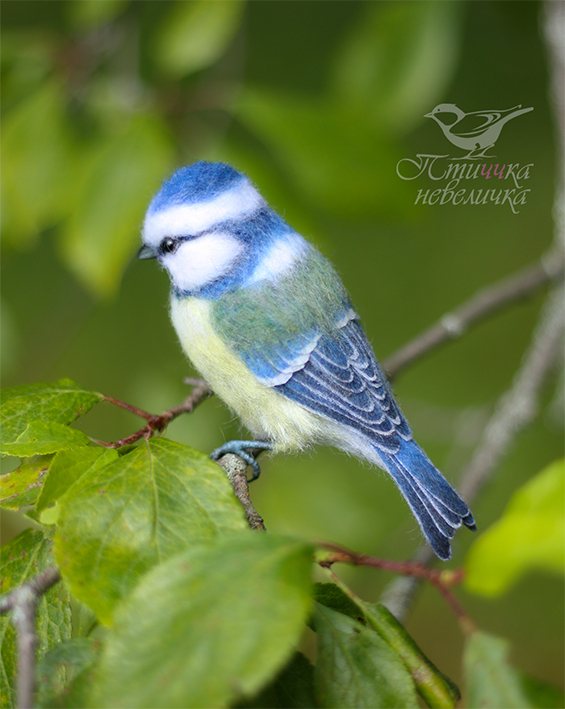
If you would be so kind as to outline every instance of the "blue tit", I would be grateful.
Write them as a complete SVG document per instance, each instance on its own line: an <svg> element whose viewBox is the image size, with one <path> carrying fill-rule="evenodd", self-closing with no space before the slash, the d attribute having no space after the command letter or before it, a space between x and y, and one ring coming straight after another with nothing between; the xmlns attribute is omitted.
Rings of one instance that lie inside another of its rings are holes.
<svg viewBox="0 0 565 709"><path fill-rule="evenodd" d="M471 511L414 440L410 428L393 397L342 282L330 262L271 209L248 178L227 164L203 162L179 169L162 186L149 205L143 226L140 258L155 258L168 271L171 281L171 318L185 353L210 386L242 420L257 440L229 442L213 453L215 459L227 452L237 452L259 471L250 451L261 447L279 452L297 452L315 444L331 445L367 461L388 472L404 496L430 545L443 561L451 557L450 541L460 524L476 529Z"/></svg>

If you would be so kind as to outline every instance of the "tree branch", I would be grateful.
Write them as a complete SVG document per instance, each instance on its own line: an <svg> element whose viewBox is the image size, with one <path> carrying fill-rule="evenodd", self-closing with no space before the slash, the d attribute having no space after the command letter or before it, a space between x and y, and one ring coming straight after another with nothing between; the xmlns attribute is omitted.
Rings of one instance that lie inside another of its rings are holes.
<svg viewBox="0 0 565 709"><path fill-rule="evenodd" d="M19 709L32 709L35 686L35 654L37 646L36 617L37 605L42 595L62 579L58 568L53 566L48 568L41 574L0 598L0 613L12 611L11 620L17 631L17 646L18 654L17 677L17 700Z"/></svg>
<svg viewBox="0 0 565 709"><path fill-rule="evenodd" d="M321 559L317 563L324 568L330 569L334 563L348 563L360 566L366 566L386 570L417 581L427 580L439 590L456 615L461 625L465 631L470 631L476 627L449 588L460 583L464 577L464 570L461 568L454 570L432 569L417 561L407 561L399 562L366 555L351 551L337 545L322 543L321 547L331 551Z"/></svg>
<svg viewBox="0 0 565 709"><path fill-rule="evenodd" d="M193 390L183 403L165 411L158 415L151 414L141 409L112 397L104 396L104 400L112 404L129 411L147 420L147 425L129 436L114 442L108 442L92 439L95 443L108 448L120 448L133 443L143 438L150 438L156 433L163 431L172 420L185 413L190 413L207 398L212 395L212 391L203 380L185 379L185 383L193 385Z"/></svg>
<svg viewBox="0 0 565 709"><path fill-rule="evenodd" d="M462 473L458 489L463 498L470 505L493 475L497 465L508 451L517 436L536 416L542 387L561 350L563 335L563 289L558 287L546 304L528 350L509 390L500 397L494 412L485 427L480 441L470 462ZM400 621L404 618L418 585L417 579L397 579L385 590L381 600ZM416 554L413 560L423 564L429 564L435 557L429 546L422 546Z"/></svg>
<svg viewBox="0 0 565 709"><path fill-rule="evenodd" d="M459 487L464 499L470 503L493 475L495 467L510 447L518 433L535 417L538 407L540 391L548 373L562 350L563 328L563 286L557 288L546 304L541 314L529 348L508 392L501 397L470 462L462 474ZM563 200L563 191L565 184L565 43L562 31L565 14L564 4L549 1L545 3L544 29L549 61L551 84L551 96L554 108L558 150L558 172L554 205L555 236L551 262L555 261L555 280L563 271L563 250L565 246L565 204ZM418 580L413 578L399 578L392 582L384 591L380 601L400 620L404 618L419 584ZM417 552L413 559L428 565L433 560L433 553L428 546L422 546Z"/></svg>
<svg viewBox="0 0 565 709"><path fill-rule="evenodd" d="M394 379L403 369L451 340L458 339L474 325L509 305L530 296L548 283L562 278L564 269L563 259L560 251L553 251L536 264L529 266L510 277L483 289L465 303L454 310L445 314L440 320L397 351L382 363L389 379Z"/></svg>
<svg viewBox="0 0 565 709"><path fill-rule="evenodd" d="M250 528L255 530L266 531L264 521L254 507L249 496L249 490L247 476L247 464L243 459L236 455L230 453L223 456L217 462L225 471L234 489L235 494L243 508Z"/></svg>

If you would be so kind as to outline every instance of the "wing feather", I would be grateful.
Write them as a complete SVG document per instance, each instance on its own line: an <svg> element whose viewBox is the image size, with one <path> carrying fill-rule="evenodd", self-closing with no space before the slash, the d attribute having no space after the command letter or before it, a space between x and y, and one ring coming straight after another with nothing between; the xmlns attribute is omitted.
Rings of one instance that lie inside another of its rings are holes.
<svg viewBox="0 0 565 709"><path fill-rule="evenodd" d="M401 439L410 440L412 435L408 425L400 413L361 326L355 316L330 333L322 333L303 367L294 372L286 382L273 385L277 391L315 413L345 425L369 437L374 444L392 453L398 449Z"/></svg>

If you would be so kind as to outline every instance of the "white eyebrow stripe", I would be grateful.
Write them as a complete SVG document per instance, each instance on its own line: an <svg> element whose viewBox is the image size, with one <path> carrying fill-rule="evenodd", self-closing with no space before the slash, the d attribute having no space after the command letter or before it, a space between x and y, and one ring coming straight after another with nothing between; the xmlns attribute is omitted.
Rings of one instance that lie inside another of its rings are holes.
<svg viewBox="0 0 565 709"><path fill-rule="evenodd" d="M173 237L194 235L206 230L219 223L229 220L235 220L250 215L258 209L264 201L249 180L245 179L230 190L221 194L212 200L193 204L176 205L166 210L162 210L155 213L148 212L143 227L143 243L156 247L165 236Z"/></svg>
<svg viewBox="0 0 565 709"><path fill-rule="evenodd" d="M273 280L279 275L290 269L297 260L304 258L308 249L308 245L301 236L295 233L291 233L281 238L276 240L261 259L245 285L250 286L262 280L269 279Z"/></svg>

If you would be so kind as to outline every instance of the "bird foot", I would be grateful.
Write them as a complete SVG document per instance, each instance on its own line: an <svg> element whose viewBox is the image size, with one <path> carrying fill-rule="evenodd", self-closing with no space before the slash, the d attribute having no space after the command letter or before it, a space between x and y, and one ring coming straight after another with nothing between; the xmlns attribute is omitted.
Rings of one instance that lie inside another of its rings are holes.
<svg viewBox="0 0 565 709"><path fill-rule="evenodd" d="M214 450L210 455L210 459L216 461L226 454L231 453L237 455L241 458L251 467L253 472L251 481L256 480L260 475L260 467L253 455L247 451L252 450L272 450L272 445L265 441L254 441L232 440L224 444L220 447Z"/></svg>

